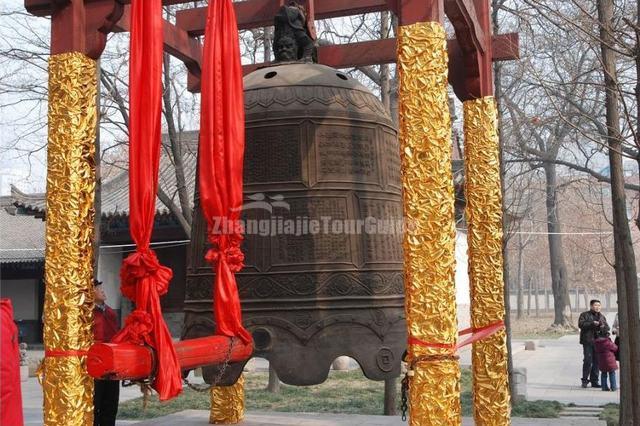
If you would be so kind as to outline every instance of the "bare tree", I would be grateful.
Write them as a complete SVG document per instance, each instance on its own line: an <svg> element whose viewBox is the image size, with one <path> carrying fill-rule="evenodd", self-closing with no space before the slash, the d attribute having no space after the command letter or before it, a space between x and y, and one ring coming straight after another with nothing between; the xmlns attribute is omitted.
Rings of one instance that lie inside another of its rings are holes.
<svg viewBox="0 0 640 426"><path fill-rule="evenodd" d="M638 184L624 181L624 157L638 165L638 102L639 97L638 76L640 72L638 18L638 1L623 0L615 3L609 0L600 0L594 3L586 0L571 0L559 3L551 0L525 0L511 11L525 30L539 34L529 41L531 57L526 65L533 69L522 74L530 77L527 84L542 89L547 109L556 115L555 121L560 121L571 128L556 157L538 158L538 167L544 167L545 161L586 174L600 181L610 183L610 196L603 205L611 207L614 244L614 266L620 304L619 317L628 334L622 344L621 374L622 378L620 424L638 424L640 378L638 290L634 252L630 232L625 189L639 190ZM514 117L520 116L520 123L530 125L525 119L536 119L535 125L540 125L531 105L515 100ZM536 167L536 158L520 158ZM548 120L543 117L541 121L545 126ZM570 57L580 54L583 59Z"/></svg>
<svg viewBox="0 0 640 426"><path fill-rule="evenodd" d="M638 282L634 251L627 217L622 158L621 154L622 136L620 128L619 104L616 60L613 46L615 42L612 24L613 16L613 0L598 0L597 3L603 71L606 91L606 119L609 150L609 160L611 176L611 190L615 246L615 259L620 307L619 318L624 327L621 338L621 384L625 391L621 396L621 412L620 425L634 425L640 423L640 333L638 297Z"/></svg>

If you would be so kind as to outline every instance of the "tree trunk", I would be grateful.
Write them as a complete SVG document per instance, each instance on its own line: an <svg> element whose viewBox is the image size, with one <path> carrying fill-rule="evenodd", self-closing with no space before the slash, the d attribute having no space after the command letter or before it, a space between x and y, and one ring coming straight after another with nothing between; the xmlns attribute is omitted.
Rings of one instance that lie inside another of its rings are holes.
<svg viewBox="0 0 640 426"><path fill-rule="evenodd" d="M549 302L549 298L548 289L546 285L546 282L543 282L544 291L545 307L545 313L549 311L549 307L550 303Z"/></svg>
<svg viewBox="0 0 640 426"><path fill-rule="evenodd" d="M531 314L531 291L532 293L531 283L532 279L531 276L529 276L527 282L527 316L529 317Z"/></svg>
<svg viewBox="0 0 640 426"><path fill-rule="evenodd" d="M567 278L567 269L563 254L561 230L557 206L557 198L556 165L550 162L544 162L546 199L547 224L550 261L551 285L554 298L554 320L553 325L565 327L572 327L571 318L571 310Z"/></svg>
<svg viewBox="0 0 640 426"><path fill-rule="evenodd" d="M620 124L617 75L615 53L611 47L615 42L611 26L614 5L612 0L598 0L597 4L600 29L600 45L606 93L605 100L610 172L611 178L611 197L615 247L615 263L619 305L620 338L622 347L621 360L621 404L620 425L627 426L640 424L640 317L638 299L638 284L635 257L626 210L626 196L624 186L623 166L621 153L622 143L622 136L620 132Z"/></svg>
<svg viewBox="0 0 640 426"><path fill-rule="evenodd" d="M271 27L264 27L263 30L264 57L263 58L264 62L267 63L271 62L272 47L273 35Z"/></svg>
<svg viewBox="0 0 640 426"><path fill-rule="evenodd" d="M535 294L534 292L535 311L535 315L537 319L539 316L539 298L538 300L539 292L539 280L537 275L535 278L534 284L534 288Z"/></svg>
<svg viewBox="0 0 640 426"><path fill-rule="evenodd" d="M630 367L631 361L630 349L628 344L629 338L620 331L620 344L619 348L620 354L620 372L619 376L620 382L620 411L619 424L623 426L629 426L633 425L633 395L631 369ZM618 291L618 310L619 330L621 330L623 324L628 323L627 306L625 293L624 276L619 244L615 240L614 247L614 266Z"/></svg>
<svg viewBox="0 0 640 426"><path fill-rule="evenodd" d="M503 238L502 245L503 267L503 282L505 306L505 314L504 318L506 335L507 357L507 363L509 382L510 400L513 404L516 394L515 381L513 375L513 357L511 339L511 312L510 289L510 259L507 248L508 239L506 238L508 229L505 211L503 203ZM498 134L500 150L500 158L501 190L502 200L505 200L505 185L506 169L503 154L505 141L502 135L502 118L501 98L502 94L501 65L499 62L494 62L494 77L495 97L497 105ZM492 14L492 20L494 28L494 32L498 33L498 21L497 12L498 8L494 7L495 11Z"/></svg>
<svg viewBox="0 0 640 426"><path fill-rule="evenodd" d="M176 183L180 206L180 214L183 216L178 220L187 237L191 237L191 224L193 212L192 211L186 180L181 142L175 123L173 116L173 108L171 94L170 55L166 53L164 55L164 84L163 99L166 122L171 151L174 163L176 179Z"/></svg>
<svg viewBox="0 0 640 426"><path fill-rule="evenodd" d="M397 378L384 379L384 415L391 416L397 415Z"/></svg>
<svg viewBox="0 0 640 426"><path fill-rule="evenodd" d="M524 303L523 290L524 286L523 267L523 256L522 235L520 232L518 235L518 261L517 292L517 319L523 319Z"/></svg>
<svg viewBox="0 0 640 426"><path fill-rule="evenodd" d="M96 125L95 154L94 153L95 163L95 172L94 211L95 209L94 224L93 253L93 275L94 279L98 279L101 238L101 218L102 214L101 203L101 158L100 125L100 109L101 87L101 71L100 62L98 59L97 74L97 92L96 107L98 114Z"/></svg>
<svg viewBox="0 0 640 426"><path fill-rule="evenodd" d="M267 391L271 393L280 393L280 383L279 379L275 370L272 366L270 362L269 365L269 377L268 382Z"/></svg>
<svg viewBox="0 0 640 426"><path fill-rule="evenodd" d="M588 308L589 304L590 296L588 290L584 285L583 288L583 298L585 306L587 306Z"/></svg>
<svg viewBox="0 0 640 426"><path fill-rule="evenodd" d="M390 72L388 64L380 64L380 90L382 103L386 111L391 115L391 104L390 81ZM380 38L383 39L388 38L390 25L389 20L389 11L384 11L380 13L381 24L380 27Z"/></svg>
<svg viewBox="0 0 640 426"><path fill-rule="evenodd" d="M397 89L398 85L397 80L397 67L394 72L394 76L390 80L389 94L390 112L391 118L396 128L399 124L399 117L398 94ZM391 25L393 29L393 33L397 35L398 22L398 18L395 14L391 14Z"/></svg>

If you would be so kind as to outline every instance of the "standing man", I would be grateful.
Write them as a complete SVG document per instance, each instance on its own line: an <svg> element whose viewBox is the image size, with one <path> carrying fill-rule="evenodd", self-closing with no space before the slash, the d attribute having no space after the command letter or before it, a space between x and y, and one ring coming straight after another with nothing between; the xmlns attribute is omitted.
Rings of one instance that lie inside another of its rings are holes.
<svg viewBox="0 0 640 426"><path fill-rule="evenodd" d="M582 387L586 389L590 381L593 388L601 388L598 381L599 371L595 353L595 346L594 342L600 331L608 331L609 329L605 316L601 312L601 301L594 299L590 301L590 310L582 313L579 318L580 338L580 343L583 347L583 360Z"/></svg>
<svg viewBox="0 0 640 426"><path fill-rule="evenodd" d="M94 390L94 426L115 426L119 400L119 389L120 383L116 380L96 380ZM119 330L118 320L115 311L105 303L107 298L102 286L102 282L94 279L94 298L95 302L94 313L94 342L109 343Z"/></svg>

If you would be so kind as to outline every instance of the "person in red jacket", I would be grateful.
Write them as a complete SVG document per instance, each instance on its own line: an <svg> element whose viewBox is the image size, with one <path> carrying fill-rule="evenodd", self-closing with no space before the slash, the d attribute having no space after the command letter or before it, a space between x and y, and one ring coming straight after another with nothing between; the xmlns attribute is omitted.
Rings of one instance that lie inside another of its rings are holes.
<svg viewBox="0 0 640 426"><path fill-rule="evenodd" d="M119 391L120 383L116 380L95 380L94 393L94 426L115 426L119 400ZM106 304L107 297L102 286L102 282L94 279L94 299L95 303L94 312L94 325L93 329L95 342L109 343L120 329L117 316L114 310Z"/></svg>
<svg viewBox="0 0 640 426"><path fill-rule="evenodd" d="M616 375L617 365L615 355L618 349L616 345L610 340L610 333L607 331L601 331L597 337L594 344L599 369L601 373L601 386L603 391L617 391ZM607 376L609 379L609 386L607 382Z"/></svg>
<svg viewBox="0 0 640 426"><path fill-rule="evenodd" d="M12 304L10 299L2 298L0 302L0 420L0 426L23 426L23 420L20 373L18 330L14 322Z"/></svg>

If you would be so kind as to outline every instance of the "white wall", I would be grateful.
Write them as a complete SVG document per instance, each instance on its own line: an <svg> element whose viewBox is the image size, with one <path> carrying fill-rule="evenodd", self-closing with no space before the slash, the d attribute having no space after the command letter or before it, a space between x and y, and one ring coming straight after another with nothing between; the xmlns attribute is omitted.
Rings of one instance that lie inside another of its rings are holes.
<svg viewBox="0 0 640 426"><path fill-rule="evenodd" d="M38 283L38 279L2 279L0 286L0 296L4 298L9 298L12 303L14 311L14 320L38 320L38 296L37 298Z"/></svg>
<svg viewBox="0 0 640 426"><path fill-rule="evenodd" d="M456 246L455 250L456 266L455 280L456 288L456 296L458 304L469 305L470 303L470 288L468 272L468 254L467 233L456 231Z"/></svg>
<svg viewBox="0 0 640 426"><path fill-rule="evenodd" d="M121 309L120 275L120 271L122 260L122 254L121 250L112 248L101 248L98 265L98 279L103 282L103 288L107 296L107 304L114 309Z"/></svg>
<svg viewBox="0 0 640 426"><path fill-rule="evenodd" d="M468 272L468 255L467 234L456 230L456 245L455 252L456 264L455 277L458 324L459 328L466 328L470 326L470 288Z"/></svg>

